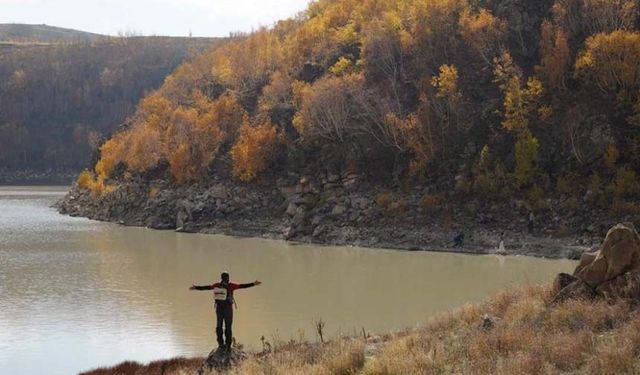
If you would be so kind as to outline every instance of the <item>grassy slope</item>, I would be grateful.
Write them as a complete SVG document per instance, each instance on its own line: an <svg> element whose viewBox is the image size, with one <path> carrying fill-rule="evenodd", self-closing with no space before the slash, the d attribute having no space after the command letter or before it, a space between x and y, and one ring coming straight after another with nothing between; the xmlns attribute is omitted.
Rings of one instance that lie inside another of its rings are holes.
<svg viewBox="0 0 640 375"><path fill-rule="evenodd" d="M14 24L0 24L0 41L27 42L35 42L52 43L86 41L93 41L106 37L102 35L76 30L44 25Z"/></svg>
<svg viewBox="0 0 640 375"><path fill-rule="evenodd" d="M635 305L625 301L595 301L571 300L557 304L551 304L551 293L548 287L530 287L522 289L504 291L479 304L465 305L457 310L434 318L423 328L408 332L367 339L344 339L325 344L292 343L281 345L270 354L254 354L238 368L233 369L229 374L362 374L367 375L410 374L632 374L640 372L640 312ZM164 363L166 374L192 374L199 366L199 359L185 360L175 359L146 366L139 366L127 372L124 367L98 370L87 374L95 375L126 374L159 374ZM491 328L482 327L486 314L493 321Z"/></svg>

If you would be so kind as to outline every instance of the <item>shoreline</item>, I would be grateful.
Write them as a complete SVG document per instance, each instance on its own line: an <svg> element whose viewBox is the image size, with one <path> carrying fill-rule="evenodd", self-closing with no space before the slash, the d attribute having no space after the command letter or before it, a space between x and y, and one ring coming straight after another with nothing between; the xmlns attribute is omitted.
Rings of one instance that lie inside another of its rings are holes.
<svg viewBox="0 0 640 375"><path fill-rule="evenodd" d="M376 191L370 187L356 190L316 188L297 185L273 187L247 186L224 182L213 183L207 186L174 187L161 180L122 183L114 192L97 197L76 185L54 206L60 213L124 225L189 233L212 234L285 240L294 243L328 246L351 246L378 249L476 254L519 255L558 259L576 259L603 239L598 227L590 226L591 233L577 234L578 230L570 230L561 224L563 232L542 224L548 222L544 213L540 213L540 225L534 234L523 233L525 213L507 208L482 207L471 214L467 213L464 204L446 210L426 209L420 205L421 194L403 195L401 209L393 201L383 209L376 201ZM461 233L465 234L464 246L453 247L453 238ZM499 251L500 239L504 239L505 251ZM477 213L489 209L492 213ZM505 212L516 213L509 217ZM401 195L393 191L390 195Z"/></svg>

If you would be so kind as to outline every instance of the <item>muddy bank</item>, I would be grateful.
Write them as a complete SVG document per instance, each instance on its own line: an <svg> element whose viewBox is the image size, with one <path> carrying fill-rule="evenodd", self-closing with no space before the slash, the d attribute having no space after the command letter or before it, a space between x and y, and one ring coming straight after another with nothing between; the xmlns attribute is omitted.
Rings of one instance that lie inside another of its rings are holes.
<svg viewBox="0 0 640 375"><path fill-rule="evenodd" d="M561 201L547 200L542 207L532 208L522 201L514 200L499 204L473 199L455 204L429 192L428 187L406 191L381 189L362 181L355 175L329 175L313 180L306 178L278 182L271 185L243 185L226 181L213 181L205 185L177 187L163 179L147 181L133 179L119 184L114 192L96 198L90 191L74 187L56 206L61 213L127 225L190 232L260 237L329 245L348 245L377 248L460 252L478 254L498 252L513 255L528 255L555 258L578 258L581 253L601 241L612 223L626 218L608 218L606 214L577 207L570 211L565 210ZM528 216L533 209L535 217L533 232L528 234ZM463 246L454 248L454 238L463 232L464 236ZM504 251L499 250L500 240L504 241Z"/></svg>

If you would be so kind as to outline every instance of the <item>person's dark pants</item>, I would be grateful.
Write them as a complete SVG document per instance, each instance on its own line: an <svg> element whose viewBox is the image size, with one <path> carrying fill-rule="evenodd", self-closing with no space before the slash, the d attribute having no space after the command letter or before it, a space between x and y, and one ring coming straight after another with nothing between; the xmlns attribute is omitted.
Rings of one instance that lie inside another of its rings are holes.
<svg viewBox="0 0 640 375"><path fill-rule="evenodd" d="M217 320L216 329L217 341L220 346L225 346L230 348L232 343L232 338L233 306L230 304L217 304L216 307L216 314ZM224 326L224 340L223 337L223 324Z"/></svg>

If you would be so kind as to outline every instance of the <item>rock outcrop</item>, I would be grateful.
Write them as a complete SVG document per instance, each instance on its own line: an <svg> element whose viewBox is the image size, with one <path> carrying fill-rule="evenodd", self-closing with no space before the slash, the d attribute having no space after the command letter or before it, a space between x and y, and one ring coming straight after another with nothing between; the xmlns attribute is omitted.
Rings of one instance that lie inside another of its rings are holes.
<svg viewBox="0 0 640 375"><path fill-rule="evenodd" d="M555 279L553 288L556 295L556 300L563 300L568 298L585 297L591 298L597 296L608 298L625 298L640 299L640 238L632 223L614 225L609 231L601 247L597 250L584 253L579 264L572 275L560 274Z"/></svg>
<svg viewBox="0 0 640 375"><path fill-rule="evenodd" d="M523 234L529 209L518 201L504 202L506 206L455 197L448 201L446 196L434 193L433 187L426 185L407 188L389 186L383 187L365 177L348 172L319 172L312 176L289 175L276 180L250 184L242 184L226 178L215 178L197 185L176 185L161 170L151 176L130 176L107 182L116 189L108 194L96 195L75 185L57 207L61 213L127 225L177 231L284 239L298 242L412 250L449 251L482 254L492 253L504 239L503 256L514 254L577 259L589 244L600 242L605 235L598 230L573 237L547 237L565 220L575 220L577 214L561 220L559 212L553 209L537 214L541 225L537 229L544 237ZM453 240L461 231L465 232L464 248L452 248ZM584 219L569 225L580 232ZM602 222L601 218L591 216L589 221Z"/></svg>
<svg viewBox="0 0 640 375"><path fill-rule="evenodd" d="M223 371L228 369L237 365L245 359L248 356L243 352L234 348L227 350L220 348L218 348L211 351L205 360L197 371L198 375L205 375L215 371Z"/></svg>

